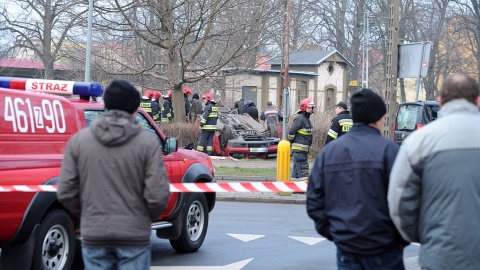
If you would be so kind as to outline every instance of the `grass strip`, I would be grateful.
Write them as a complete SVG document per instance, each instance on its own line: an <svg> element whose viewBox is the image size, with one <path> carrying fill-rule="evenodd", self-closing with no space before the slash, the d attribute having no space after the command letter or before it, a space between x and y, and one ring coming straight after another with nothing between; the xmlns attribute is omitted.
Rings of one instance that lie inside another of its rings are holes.
<svg viewBox="0 0 480 270"><path fill-rule="evenodd" d="M256 168L234 167L230 167L218 166L220 167L215 167L215 174L218 175L244 176L262 176L266 177L268 176L275 177L276 175L276 168Z"/></svg>

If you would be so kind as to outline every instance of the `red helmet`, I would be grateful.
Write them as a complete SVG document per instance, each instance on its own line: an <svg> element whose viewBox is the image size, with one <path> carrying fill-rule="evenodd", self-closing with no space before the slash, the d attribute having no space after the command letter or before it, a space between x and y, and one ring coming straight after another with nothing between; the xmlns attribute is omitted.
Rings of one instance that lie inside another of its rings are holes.
<svg viewBox="0 0 480 270"><path fill-rule="evenodd" d="M214 99L213 94L209 93L205 93L202 98L203 99L207 101L213 101Z"/></svg>
<svg viewBox="0 0 480 270"><path fill-rule="evenodd" d="M168 91L166 95L168 97L171 99L172 97L172 92L170 91Z"/></svg>
<svg viewBox="0 0 480 270"><path fill-rule="evenodd" d="M159 99L161 95L159 91L154 91L154 93L153 98L158 100Z"/></svg>
<svg viewBox="0 0 480 270"><path fill-rule="evenodd" d="M153 94L154 94L152 90L148 90L145 92L145 96L149 98L153 98Z"/></svg>
<svg viewBox="0 0 480 270"><path fill-rule="evenodd" d="M187 95L187 96L191 95L192 92L190 88L187 87L183 89L183 93Z"/></svg>
<svg viewBox="0 0 480 270"><path fill-rule="evenodd" d="M307 106L311 106L315 107L315 105L312 100L313 99L307 98L305 99L304 99L300 102L300 106L299 107L300 111L306 111Z"/></svg>

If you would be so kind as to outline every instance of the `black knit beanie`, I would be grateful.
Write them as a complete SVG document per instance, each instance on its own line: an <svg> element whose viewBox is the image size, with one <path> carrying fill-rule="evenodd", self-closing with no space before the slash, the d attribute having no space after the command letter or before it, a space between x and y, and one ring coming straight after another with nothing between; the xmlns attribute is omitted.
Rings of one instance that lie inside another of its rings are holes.
<svg viewBox="0 0 480 270"><path fill-rule="evenodd" d="M199 97L198 93L194 93L192 97L192 99L199 99Z"/></svg>
<svg viewBox="0 0 480 270"><path fill-rule="evenodd" d="M371 90L364 88L357 92L352 95L350 100L351 108L351 112L353 123L360 122L367 124L376 122L383 117L386 113L386 107L384 102L380 96Z"/></svg>
<svg viewBox="0 0 480 270"><path fill-rule="evenodd" d="M138 90L132 85L128 81L122 80L113 80L110 84L106 89L103 98L106 109L113 110L120 110L125 111L129 113L135 112L138 108L140 104L140 94Z"/></svg>

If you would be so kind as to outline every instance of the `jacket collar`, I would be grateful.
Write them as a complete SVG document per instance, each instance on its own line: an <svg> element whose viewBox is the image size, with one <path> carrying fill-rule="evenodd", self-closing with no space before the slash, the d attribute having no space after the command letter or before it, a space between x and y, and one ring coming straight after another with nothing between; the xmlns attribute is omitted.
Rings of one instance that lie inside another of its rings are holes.
<svg viewBox="0 0 480 270"><path fill-rule="evenodd" d="M479 113L479 108L465 99L456 99L448 102L443 105L442 106L439 112L439 117L442 117L456 113L462 112L473 113Z"/></svg>
<svg viewBox="0 0 480 270"><path fill-rule="evenodd" d="M370 134L370 133L373 134L381 135L379 131L375 128L370 126L367 124L359 122L356 122L352 127L347 134L352 133L353 130L353 133Z"/></svg>

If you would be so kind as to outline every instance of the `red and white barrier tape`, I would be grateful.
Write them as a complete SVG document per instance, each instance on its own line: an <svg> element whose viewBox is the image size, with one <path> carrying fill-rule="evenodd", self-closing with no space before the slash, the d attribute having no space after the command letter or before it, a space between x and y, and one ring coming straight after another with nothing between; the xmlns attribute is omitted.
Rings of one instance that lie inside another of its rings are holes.
<svg viewBox="0 0 480 270"><path fill-rule="evenodd" d="M170 192L305 192L307 188L307 182L224 182L220 183L170 183ZM57 192L57 185L4 185L0 187L0 192Z"/></svg>

